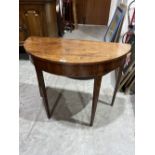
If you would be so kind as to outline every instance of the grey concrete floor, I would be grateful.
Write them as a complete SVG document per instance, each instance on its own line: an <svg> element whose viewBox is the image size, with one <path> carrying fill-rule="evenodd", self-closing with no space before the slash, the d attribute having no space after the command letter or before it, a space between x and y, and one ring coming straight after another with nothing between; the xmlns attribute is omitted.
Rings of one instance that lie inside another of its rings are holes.
<svg viewBox="0 0 155 155"><path fill-rule="evenodd" d="M49 104L52 107L56 101L58 104L52 118L48 120L45 113L39 93L37 83L34 67L28 60L19 60L20 80L20 108L19 112L20 118L20 155L134 155L134 112L133 108L134 102L134 96L128 95L118 92L115 103L113 107L109 106L113 92L115 81L114 76L114 72L108 74L102 78L102 82L99 100L93 128L86 125L90 120L91 105L92 101L93 80L77 80L45 73L44 73L47 89ZM78 30L75 30L71 33L67 32L63 38L74 39L82 39L103 41L103 37L105 32L105 27L101 26L84 26L80 25Z"/></svg>

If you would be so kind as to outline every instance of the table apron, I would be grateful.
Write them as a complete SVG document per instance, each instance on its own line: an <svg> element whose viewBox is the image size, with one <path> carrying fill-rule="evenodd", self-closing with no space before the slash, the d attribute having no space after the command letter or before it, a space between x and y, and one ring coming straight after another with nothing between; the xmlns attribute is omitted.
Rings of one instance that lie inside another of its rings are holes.
<svg viewBox="0 0 155 155"><path fill-rule="evenodd" d="M115 69L116 69L122 65L123 65L125 57L125 56L118 58L117 59L105 62L84 64L71 64L55 62L50 61L38 58L31 55L30 56L31 62L34 64L37 69L50 73L63 76L67 76L75 78L80 78L78 77L84 78L100 76L104 75Z"/></svg>

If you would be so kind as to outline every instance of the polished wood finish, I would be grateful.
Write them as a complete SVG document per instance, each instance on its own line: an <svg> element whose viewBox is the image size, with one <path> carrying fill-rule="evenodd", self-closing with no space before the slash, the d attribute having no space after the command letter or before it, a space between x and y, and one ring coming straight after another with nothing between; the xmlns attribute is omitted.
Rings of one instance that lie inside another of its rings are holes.
<svg viewBox="0 0 155 155"><path fill-rule="evenodd" d="M27 52L30 56L31 60L34 65L36 69L38 80L39 85L40 93L43 98L44 104L48 117L50 117L50 112L49 110L45 86L43 79L42 71L48 72L53 74L71 77L76 78L94 78L94 85L93 100L90 124L92 127L95 115L101 82L102 76L115 69L121 67L123 67L124 61L128 52L130 51L130 44L110 43L98 42L92 41L74 40L70 40L59 38L35 37L30 37L25 41L24 46ZM112 103L113 104L118 86L116 83L116 87Z"/></svg>
<svg viewBox="0 0 155 155"><path fill-rule="evenodd" d="M51 61L53 62L69 64L81 64L100 63L109 61L114 60L120 58L124 56L128 53L130 49L130 45L129 44L113 43L109 43L93 41L75 40L66 39L58 38L53 38L43 37L45 38L39 37L30 37L25 41L24 45L28 53L38 58Z"/></svg>
<svg viewBox="0 0 155 155"><path fill-rule="evenodd" d="M45 26L46 22L44 19L45 19L45 15L44 6L42 5L30 5L26 4L24 5L20 5L20 15L24 22L25 26L27 29L28 36L34 35L39 36L45 36L47 35L46 28L45 29L46 25Z"/></svg>
<svg viewBox="0 0 155 155"><path fill-rule="evenodd" d="M57 36L57 30L56 11L56 4L55 0L20 0L19 3L19 33L20 31L19 39L20 43L24 43L22 42L27 38L32 35L39 36Z"/></svg>
<svg viewBox="0 0 155 155"><path fill-rule="evenodd" d="M82 24L86 24L101 25L107 25L108 23L109 14L110 8L111 0L77 0L77 13L78 23Z"/></svg>
<svg viewBox="0 0 155 155"><path fill-rule="evenodd" d="M43 70L47 72L52 73L58 75L66 76L76 78L80 77L83 78L92 78L96 75L97 76L101 76L108 73L113 70L122 65L122 61L124 58L125 57L119 58L119 59L107 62L95 64L96 63L84 64L70 64L66 63L54 62L51 61L38 58L31 55L31 56L33 60L34 65ZM52 66L54 67L51 67Z"/></svg>

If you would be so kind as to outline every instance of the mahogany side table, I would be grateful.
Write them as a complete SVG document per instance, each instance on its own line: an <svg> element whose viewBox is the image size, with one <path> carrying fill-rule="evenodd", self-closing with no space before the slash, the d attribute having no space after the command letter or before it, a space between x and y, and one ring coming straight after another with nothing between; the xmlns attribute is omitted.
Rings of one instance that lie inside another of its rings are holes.
<svg viewBox="0 0 155 155"><path fill-rule="evenodd" d="M94 85L93 96L91 116L90 126L93 125L99 94L101 84L102 76L106 74L115 69L119 69L118 77L117 80L113 96L111 105L113 105L121 77L123 66L127 55L130 50L131 46L129 44L113 43L99 42L95 41L73 40L60 38L38 37L30 37L24 42L24 47L26 51L29 55L31 60L35 67L39 86L40 94L43 99L44 106L49 119L51 117L51 113L49 109L45 85L42 71L58 75L71 77L74 78L94 78Z"/></svg>

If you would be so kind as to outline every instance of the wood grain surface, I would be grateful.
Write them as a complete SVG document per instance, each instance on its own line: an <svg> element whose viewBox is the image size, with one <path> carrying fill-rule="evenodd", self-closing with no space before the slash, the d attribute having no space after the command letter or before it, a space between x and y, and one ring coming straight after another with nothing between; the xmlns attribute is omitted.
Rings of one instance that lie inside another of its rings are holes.
<svg viewBox="0 0 155 155"><path fill-rule="evenodd" d="M61 39L63 38L36 37L30 37L25 41L24 46L27 52L30 56L31 60L35 67L37 75L40 94L42 96L45 109L49 119L54 110L50 111L48 103L47 97L44 80L42 72L44 71L50 73L58 75L66 76L74 78L94 78L94 84L93 99L91 117L90 126L92 126L94 121L98 100L100 89L102 76L115 69L119 67L122 69L125 61L126 55L130 50L131 46L129 44L111 43L100 42L92 41ZM113 105L121 76L121 71L118 78L113 97L111 106Z"/></svg>
<svg viewBox="0 0 155 155"><path fill-rule="evenodd" d="M30 37L24 42L24 47L28 53L29 54L38 58L51 61L54 62L66 63L70 64L83 64L96 63L109 61L122 57L127 54L130 50L131 46L128 44L114 43L98 42L94 41L74 40L59 38L39 37Z"/></svg>

